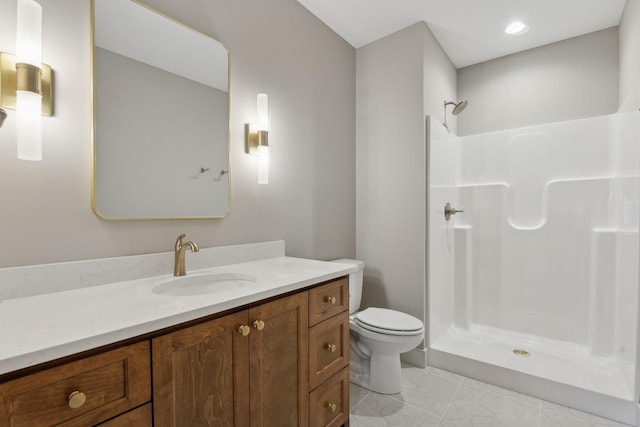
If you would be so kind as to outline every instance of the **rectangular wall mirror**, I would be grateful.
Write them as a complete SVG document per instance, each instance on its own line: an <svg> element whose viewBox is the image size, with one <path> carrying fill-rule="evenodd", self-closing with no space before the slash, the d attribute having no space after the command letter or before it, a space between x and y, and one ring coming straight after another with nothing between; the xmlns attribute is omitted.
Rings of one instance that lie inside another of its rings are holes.
<svg viewBox="0 0 640 427"><path fill-rule="evenodd" d="M174 20L135 0L93 0L92 38L93 42L93 166L92 205L95 213L104 220L218 218L226 216L230 210L229 137L229 52L221 43Z"/></svg>

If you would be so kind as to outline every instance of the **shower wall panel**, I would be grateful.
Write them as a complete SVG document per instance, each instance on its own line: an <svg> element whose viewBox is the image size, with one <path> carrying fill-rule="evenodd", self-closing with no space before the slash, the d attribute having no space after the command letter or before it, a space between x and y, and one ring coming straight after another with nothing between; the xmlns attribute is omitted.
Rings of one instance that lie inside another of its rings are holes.
<svg viewBox="0 0 640 427"><path fill-rule="evenodd" d="M470 136L459 138L447 133L432 132L430 158L430 297L431 343L452 328L484 328L572 345L585 355L614 356L630 364L635 363L635 347L638 288L639 149L637 141L640 120L635 112ZM446 201L465 211L445 222L440 211Z"/></svg>
<svg viewBox="0 0 640 427"><path fill-rule="evenodd" d="M435 286L429 286L428 293L429 332L428 341L435 341L443 336L454 322L454 300L458 300L454 295L453 285L454 275L454 229L448 225L443 216L443 206L448 202L457 205L459 201L459 192L457 186L459 179L460 140L451 134L439 122L428 116L430 133L427 139L429 168L428 189L428 199L429 219L427 240L428 244L428 279L433 282Z"/></svg>

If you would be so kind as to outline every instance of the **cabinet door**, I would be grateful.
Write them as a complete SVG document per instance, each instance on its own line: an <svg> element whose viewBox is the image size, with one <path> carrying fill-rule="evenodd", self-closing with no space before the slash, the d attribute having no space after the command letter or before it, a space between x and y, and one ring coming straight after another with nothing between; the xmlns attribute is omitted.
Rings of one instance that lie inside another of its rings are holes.
<svg viewBox="0 0 640 427"><path fill-rule="evenodd" d="M258 306L249 310L249 321L252 327L250 338L250 387L251 427L308 426L308 303L306 291L297 294Z"/></svg>
<svg viewBox="0 0 640 427"><path fill-rule="evenodd" d="M244 336L237 330L240 326L247 325L248 314L247 310L190 327L156 338L152 340L153 372L154 427L180 427L219 426L240 427L249 425L248 388L249 379L248 366L249 336Z"/></svg>

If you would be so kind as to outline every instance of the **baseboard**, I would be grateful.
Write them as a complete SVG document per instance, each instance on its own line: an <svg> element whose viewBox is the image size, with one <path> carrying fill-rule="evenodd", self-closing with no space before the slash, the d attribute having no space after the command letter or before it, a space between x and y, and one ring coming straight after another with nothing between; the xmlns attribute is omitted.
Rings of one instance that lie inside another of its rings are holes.
<svg viewBox="0 0 640 427"><path fill-rule="evenodd" d="M427 349L416 348L408 352L404 353L403 352L400 356L402 362L407 364L421 368L425 368L427 365Z"/></svg>

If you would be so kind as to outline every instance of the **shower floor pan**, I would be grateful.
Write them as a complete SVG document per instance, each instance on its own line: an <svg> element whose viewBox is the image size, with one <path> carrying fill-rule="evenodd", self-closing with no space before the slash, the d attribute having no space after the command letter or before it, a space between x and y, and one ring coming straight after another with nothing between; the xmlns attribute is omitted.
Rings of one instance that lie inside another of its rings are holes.
<svg viewBox="0 0 640 427"><path fill-rule="evenodd" d="M626 423L636 425L636 405L633 398L634 390L633 382L635 377L633 366L611 357L601 357L590 355L586 347L477 325L473 325L470 329L453 328L430 346L428 356L429 365L481 380L496 385Z"/></svg>

